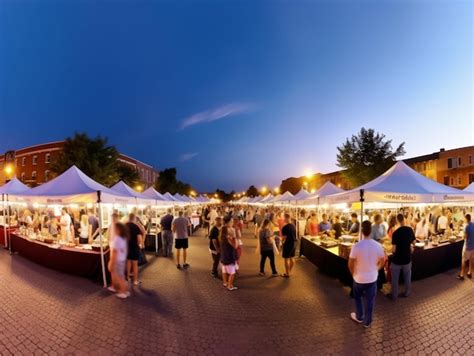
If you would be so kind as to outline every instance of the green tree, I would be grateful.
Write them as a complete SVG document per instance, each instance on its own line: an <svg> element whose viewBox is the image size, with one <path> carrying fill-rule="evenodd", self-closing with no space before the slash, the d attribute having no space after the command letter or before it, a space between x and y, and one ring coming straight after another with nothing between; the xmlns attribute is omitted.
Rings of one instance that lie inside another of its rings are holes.
<svg viewBox="0 0 474 356"><path fill-rule="evenodd" d="M155 183L155 189L159 192L163 194L167 192L174 194L178 193L181 194L189 195L192 189L191 185L180 181L177 178L177 172L176 168L167 168L160 172L159 176Z"/></svg>
<svg viewBox="0 0 474 356"><path fill-rule="evenodd" d="M51 171L58 175L69 169L72 165L76 166L91 178L100 183L107 186L114 184L119 180L118 169L117 171L119 153L115 147L108 145L107 138L99 136L95 138L90 138L84 133L77 133L71 138L67 138L63 149L60 153L57 160L51 163Z"/></svg>
<svg viewBox="0 0 474 356"><path fill-rule="evenodd" d="M254 197L259 195L258 189L253 185L252 185L247 189L246 194L249 197Z"/></svg>
<svg viewBox="0 0 474 356"><path fill-rule="evenodd" d="M361 185L375 178L383 173L395 163L398 157L405 154L404 146L404 142L399 145L395 151L392 147L392 140L387 140L385 135L376 132L372 129L361 128L359 133L346 140L342 145L338 147L337 162L338 166L345 169L344 176L355 186Z"/></svg>
<svg viewBox="0 0 474 356"><path fill-rule="evenodd" d="M139 184L140 180L140 177L138 171L133 167L127 164L122 163L118 161L117 168L117 174L118 178L117 181L121 180L133 188L134 187Z"/></svg>

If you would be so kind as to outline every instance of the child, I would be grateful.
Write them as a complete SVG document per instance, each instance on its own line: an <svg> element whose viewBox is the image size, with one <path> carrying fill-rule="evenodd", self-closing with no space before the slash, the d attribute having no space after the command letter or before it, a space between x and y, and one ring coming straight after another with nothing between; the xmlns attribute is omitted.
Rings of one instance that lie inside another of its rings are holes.
<svg viewBox="0 0 474 356"><path fill-rule="evenodd" d="M115 236L111 244L111 253L108 268L111 274L112 282L112 286L107 289L112 292L117 292L116 297L122 299L127 298L130 294L127 289L125 278L125 272L127 259L128 245L128 231L125 225L121 223L116 223L114 227Z"/></svg>

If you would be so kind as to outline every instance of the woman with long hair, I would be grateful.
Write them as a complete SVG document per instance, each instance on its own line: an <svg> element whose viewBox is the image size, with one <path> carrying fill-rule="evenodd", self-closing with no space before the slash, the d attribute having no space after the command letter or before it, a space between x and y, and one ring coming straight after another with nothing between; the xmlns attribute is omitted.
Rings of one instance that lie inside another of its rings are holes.
<svg viewBox="0 0 474 356"><path fill-rule="evenodd" d="M232 232L233 228L232 227L233 222L231 216L226 216L224 219L224 225L221 230L219 238L220 250L221 248L220 260L222 267L222 271L223 285L230 291L238 289L234 285L235 275L237 270L236 265L236 258L237 241L234 234Z"/></svg>
<svg viewBox="0 0 474 356"><path fill-rule="evenodd" d="M112 292L117 292L116 297L122 299L127 298L130 294L127 289L127 285L125 279L125 272L127 265L128 241L129 235L127 227L121 223L116 223L114 227L115 236L110 247L111 247L111 253L108 268L111 274L112 285L108 289Z"/></svg>
<svg viewBox="0 0 474 356"><path fill-rule="evenodd" d="M272 232L270 229L270 220L266 218L263 222L262 227L259 232L259 242L261 259L260 262L260 270L259 275L264 277L265 273L264 268L265 268L265 264L267 257L270 261L270 265L272 270L272 276L278 276L275 265L275 259L273 247L274 243L274 237Z"/></svg>

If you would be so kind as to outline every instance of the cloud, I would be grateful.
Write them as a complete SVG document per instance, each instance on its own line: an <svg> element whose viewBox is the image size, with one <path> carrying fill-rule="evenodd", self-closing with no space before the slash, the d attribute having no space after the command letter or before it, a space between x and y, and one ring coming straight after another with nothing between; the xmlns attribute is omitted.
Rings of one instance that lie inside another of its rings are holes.
<svg viewBox="0 0 474 356"><path fill-rule="evenodd" d="M214 109L203 111L190 116L184 119L180 127L181 130L194 125L202 123L207 123L215 121L238 114L242 114L254 111L256 109L256 105L252 103L230 103L232 104L227 104Z"/></svg>
<svg viewBox="0 0 474 356"><path fill-rule="evenodd" d="M195 152L193 153L186 153L181 155L179 159L181 163L182 162L185 162L190 160L194 158L199 154Z"/></svg>

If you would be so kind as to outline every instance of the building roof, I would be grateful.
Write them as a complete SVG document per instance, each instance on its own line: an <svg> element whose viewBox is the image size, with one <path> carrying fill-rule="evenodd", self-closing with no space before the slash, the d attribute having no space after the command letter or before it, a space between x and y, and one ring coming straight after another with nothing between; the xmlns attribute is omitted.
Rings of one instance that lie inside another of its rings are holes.
<svg viewBox="0 0 474 356"><path fill-rule="evenodd" d="M435 152L435 153L424 155L406 159L403 159L402 161L409 165L416 163L429 161L431 160L435 160L439 159L440 153L441 152Z"/></svg>

